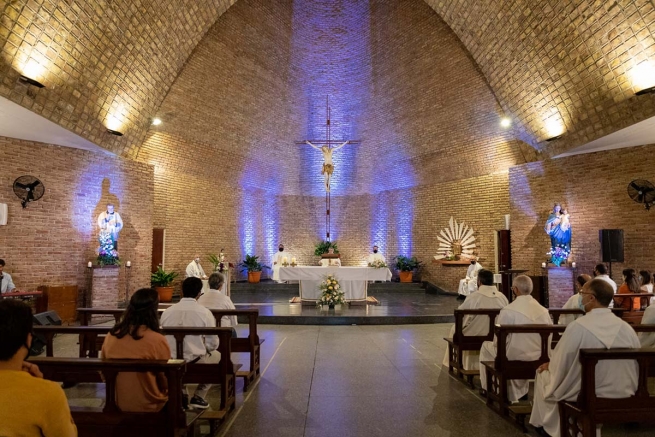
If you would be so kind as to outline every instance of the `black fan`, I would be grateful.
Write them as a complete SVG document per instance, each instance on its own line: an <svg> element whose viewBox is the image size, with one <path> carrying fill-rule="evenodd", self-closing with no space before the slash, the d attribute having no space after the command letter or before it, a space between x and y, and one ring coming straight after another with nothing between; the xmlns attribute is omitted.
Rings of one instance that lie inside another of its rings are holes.
<svg viewBox="0 0 655 437"><path fill-rule="evenodd" d="M646 180L634 180L630 182L627 188L630 198L636 202L644 204L646 210L649 210L651 206L655 201L655 186L650 182Z"/></svg>
<svg viewBox="0 0 655 437"><path fill-rule="evenodd" d="M42 182L34 176L26 175L18 178L14 181L13 190L17 197L21 199L22 208L26 208L28 202L39 200L45 194L45 188Z"/></svg>

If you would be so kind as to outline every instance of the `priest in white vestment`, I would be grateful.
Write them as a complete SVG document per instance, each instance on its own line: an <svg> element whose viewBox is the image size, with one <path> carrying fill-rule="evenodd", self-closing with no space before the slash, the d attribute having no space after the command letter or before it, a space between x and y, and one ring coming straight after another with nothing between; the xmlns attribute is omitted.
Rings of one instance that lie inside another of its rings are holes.
<svg viewBox="0 0 655 437"><path fill-rule="evenodd" d="M284 252L284 245L279 243L278 251L274 254L272 258L273 268L273 272L272 279L278 283L282 283L286 282L279 279L279 271L281 267L285 257L287 258L287 262L291 262L291 255Z"/></svg>
<svg viewBox="0 0 655 437"><path fill-rule="evenodd" d="M579 293L586 282L588 282L591 280L591 276L586 274L580 274L576 279L575 285L576 289L576 294L572 295L564 305L561 309L580 309L584 311L581 301L582 297ZM583 315L577 315L571 314L569 315L561 315L558 322L559 325L567 325Z"/></svg>
<svg viewBox="0 0 655 437"><path fill-rule="evenodd" d="M512 285L515 300L501 310L496 321L496 325L512 325L535 324L551 325L552 321L548 311L531 296L533 288L532 280L528 276L522 275L515 278ZM508 336L506 356L510 360L533 361L538 359L541 355L541 337L537 334L515 334ZM529 380L510 380L508 388L508 399L512 402L517 401L528 393L529 385ZM480 353L479 361L494 361L497 355L497 340L495 337L493 342L489 341L483 343ZM480 364L480 374L481 386L483 390L487 389L485 368Z"/></svg>
<svg viewBox="0 0 655 437"><path fill-rule="evenodd" d="M500 292L499 292L493 282L493 272L483 269L478 272L478 290L467 297L465 301L457 309L501 309L508 305L508 299ZM477 336L489 334L489 316L466 316L463 321L463 334L471 336ZM479 368L479 352L471 351L464 351L462 358L462 364L465 370L474 370ZM448 350L446 350L443 365L448 366L449 359ZM453 337L455 332L455 326L453 326L448 337Z"/></svg>
<svg viewBox="0 0 655 437"><path fill-rule="evenodd" d="M642 348L655 348L655 332L649 333L644 332L638 334ZM650 305L644 312L641 323L642 325L651 324L655 325L655 305Z"/></svg>
<svg viewBox="0 0 655 437"><path fill-rule="evenodd" d="M560 426L558 402L562 400L576 401L581 388L581 365L579 359L581 349L592 349L639 348L640 344L637 335L630 325L613 314L608 307L614 296L612 286L602 279L595 279L586 283L581 292L583 305L587 313L567 326L566 330L553 352L550 363L546 363L539 368L536 375L533 408L529 423L536 427L542 427L551 437L560 437ZM596 394L603 398L626 398L634 395L638 385L638 366L635 360L621 360L623 361L600 362L596 367Z"/></svg>
<svg viewBox="0 0 655 437"><path fill-rule="evenodd" d="M187 278L191 277L195 277L201 279L208 279L200 263L200 255L196 254L194 258L188 265L186 269L186 276Z"/></svg>
<svg viewBox="0 0 655 437"><path fill-rule="evenodd" d="M467 296L476 291L477 287L477 277L478 273L483 267L477 262L477 258L471 259L471 264L467 270L466 277L460 281L458 289L459 298L463 298Z"/></svg>
<svg viewBox="0 0 655 437"><path fill-rule="evenodd" d="M380 253L379 254L379 249L377 245L376 244L373 248L372 253L370 253L366 260L367 264L367 265L371 265L376 262L381 262L386 264L386 261L384 256Z"/></svg>

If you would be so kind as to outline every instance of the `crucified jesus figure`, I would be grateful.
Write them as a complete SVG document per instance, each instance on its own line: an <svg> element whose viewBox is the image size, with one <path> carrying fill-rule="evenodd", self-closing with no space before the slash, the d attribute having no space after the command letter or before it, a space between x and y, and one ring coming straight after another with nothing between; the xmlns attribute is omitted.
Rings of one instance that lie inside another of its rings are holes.
<svg viewBox="0 0 655 437"><path fill-rule="evenodd" d="M337 150L341 148L351 141L347 141L333 148L328 145L325 145L321 147L318 147L306 140L306 144L310 145L313 148L322 152L324 161L321 173L324 177L326 192L330 192L330 178L334 171L334 167L332 159L332 153Z"/></svg>

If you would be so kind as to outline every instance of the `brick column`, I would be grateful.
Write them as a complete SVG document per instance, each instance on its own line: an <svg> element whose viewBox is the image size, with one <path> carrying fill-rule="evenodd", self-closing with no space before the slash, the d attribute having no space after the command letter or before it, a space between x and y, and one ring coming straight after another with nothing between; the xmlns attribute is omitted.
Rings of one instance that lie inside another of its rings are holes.
<svg viewBox="0 0 655 437"><path fill-rule="evenodd" d="M91 307L105 307L116 308L119 301L121 300L119 286L119 276L120 270L119 266L103 266L105 267L94 266L93 271L91 294Z"/></svg>
<svg viewBox="0 0 655 437"><path fill-rule="evenodd" d="M549 308L562 308L567 301L575 292L574 286L575 286L576 269L568 267L547 267L548 283L548 288Z"/></svg>

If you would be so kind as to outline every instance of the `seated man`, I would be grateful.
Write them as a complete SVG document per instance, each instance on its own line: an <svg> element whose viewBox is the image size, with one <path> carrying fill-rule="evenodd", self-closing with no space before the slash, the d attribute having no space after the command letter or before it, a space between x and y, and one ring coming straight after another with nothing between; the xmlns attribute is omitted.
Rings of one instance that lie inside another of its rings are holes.
<svg viewBox="0 0 655 437"><path fill-rule="evenodd" d="M340 258L324 258L319 261L319 265L323 267L334 266L341 266L341 263ZM330 255L334 255L334 247L333 249L332 247L328 249L328 254Z"/></svg>
<svg viewBox="0 0 655 437"><path fill-rule="evenodd" d="M28 357L32 339L32 312L29 306L20 301L7 299L0 302L0 436L53 437L77 437L77 430L72 418L66 395L58 383L42 379L43 376L36 365L23 361Z"/></svg>
<svg viewBox="0 0 655 437"><path fill-rule="evenodd" d="M188 265L186 269L186 278L193 277L203 279L208 279L200 263L200 255L196 254L194 258Z"/></svg>
<svg viewBox="0 0 655 437"><path fill-rule="evenodd" d="M0 294L12 292L15 288L11 275L7 273L3 272L4 267L6 262L2 259L0 259Z"/></svg>
<svg viewBox="0 0 655 437"><path fill-rule="evenodd" d="M552 323L548 310L539 304L531 295L533 288L532 280L528 276L522 275L516 277L513 282L512 291L516 299L500 311L496 324L505 325L540 324L548 325ZM532 361L538 359L541 355L541 337L537 334L514 334L508 337L506 355L508 359L513 360ZM527 380L509 380L508 399L512 402L517 401L528 393L529 386ZM497 338L492 342L484 342L480 352L480 363L484 361L494 361L497 355ZM486 373L480 364L480 377L482 389L486 391L487 385Z"/></svg>
<svg viewBox="0 0 655 437"><path fill-rule="evenodd" d="M466 299L458 309L501 309L508 305L508 300L493 284L493 272L483 269L478 272L478 290L467 297ZM478 336L488 334L489 324L489 320L488 316L466 316L463 321L463 334L471 336ZM462 365L465 370L474 370L479 368L479 354L472 351L465 351L462 357ZM448 350L446 350L443 365L448 367L449 359ZM455 333L455 326L453 326L448 337L453 337Z"/></svg>
<svg viewBox="0 0 655 437"><path fill-rule="evenodd" d="M579 293L586 282L588 282L591 280L591 276L586 274L582 274L577 276L576 280L575 285L576 294L572 295L564 305L561 309L582 309L581 301L582 297ZM581 316L582 315L565 314L560 316L558 323L560 325L567 325Z"/></svg>
<svg viewBox="0 0 655 437"><path fill-rule="evenodd" d="M162 327L216 327L216 320L211 312L196 301L203 287L202 281L198 278L193 277L184 279L182 286L183 298L163 312L160 319ZM219 344L217 336L186 336L184 340L184 359L190 363L219 363L220 355L216 350ZM206 410L209 406L205 399L206 395L212 384L198 384L189 406ZM174 337L166 336L171 350L171 358L175 358L176 345ZM184 405L188 397L188 390L185 386Z"/></svg>
<svg viewBox="0 0 655 437"><path fill-rule="evenodd" d="M550 363L546 363L539 368L536 376L533 407L529 423L536 427L541 427L552 437L560 437L560 426L558 402L562 400L577 401L581 386L581 365L579 359L579 349L592 349L639 348L640 344L637 335L629 324L614 315L608 307L614 295L611 285L601 279L595 279L586 283L580 292L586 314L568 325L553 353ZM596 395L605 398L627 398L634 394L638 385L638 371L637 362L630 360L607 362L600 362L596 367Z"/></svg>
<svg viewBox="0 0 655 437"><path fill-rule="evenodd" d="M655 332L649 333L645 332L643 333L639 333L638 336L642 348L651 348L655 347ZM655 305L650 305L644 312L641 323L642 325L651 324L655 324Z"/></svg>
<svg viewBox="0 0 655 437"><path fill-rule="evenodd" d="M477 276L479 271L483 268L477 261L477 257L471 260L471 265L468 267L466 277L460 281L458 291L458 299L465 299L465 297L476 291L477 287Z"/></svg>
<svg viewBox="0 0 655 437"><path fill-rule="evenodd" d="M231 310L236 309L230 297L220 292L225 282L225 278L223 274L217 272L210 275L209 280L209 291L201 295L198 300L198 303L209 309L222 309ZM221 327L232 327L232 337L236 338L237 334L234 327L238 325L236 314L232 316L223 316L221 319Z"/></svg>

